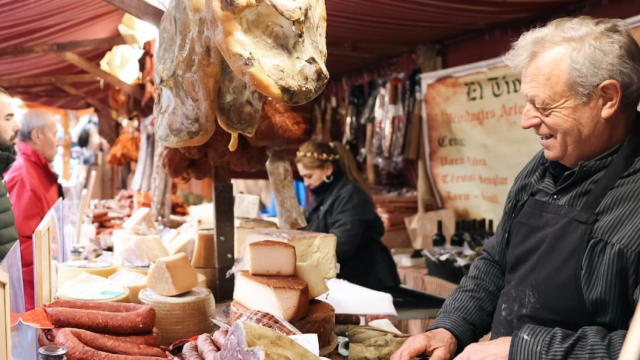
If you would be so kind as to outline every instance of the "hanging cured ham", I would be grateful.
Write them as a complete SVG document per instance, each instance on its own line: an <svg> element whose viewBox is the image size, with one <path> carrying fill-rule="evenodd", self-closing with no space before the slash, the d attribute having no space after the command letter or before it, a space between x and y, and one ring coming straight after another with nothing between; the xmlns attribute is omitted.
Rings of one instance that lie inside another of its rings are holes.
<svg viewBox="0 0 640 360"><path fill-rule="evenodd" d="M327 56L326 45L326 10L324 0L207 0L207 17L216 45L237 76L263 94L279 101L294 105L306 103L316 97L324 88L329 77L325 64Z"/></svg>
<svg viewBox="0 0 640 360"><path fill-rule="evenodd" d="M160 29L159 45L155 75L155 79L158 95L154 110L156 118L156 135L160 142L169 147L197 146L206 143L215 130L217 96L221 65L221 56L215 47L204 15L205 0L173 0L162 18Z"/></svg>
<svg viewBox="0 0 640 360"><path fill-rule="evenodd" d="M254 136L256 130L260 123L262 108L263 96L241 79L237 77L227 63L223 59L217 103L217 111L218 121L221 127L232 135L232 139L228 149L235 151L238 145L238 134L242 134L250 137Z"/></svg>

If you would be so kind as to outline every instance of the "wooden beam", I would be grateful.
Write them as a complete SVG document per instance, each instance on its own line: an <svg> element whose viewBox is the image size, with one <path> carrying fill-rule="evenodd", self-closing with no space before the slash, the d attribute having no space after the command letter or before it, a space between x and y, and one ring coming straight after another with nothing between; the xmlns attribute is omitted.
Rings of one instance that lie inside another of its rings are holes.
<svg viewBox="0 0 640 360"><path fill-rule="evenodd" d="M12 46L0 48L0 57L20 56L34 54L41 54L63 52L84 48L102 48L109 49L116 46L136 43L136 38L132 35L125 35L99 39L94 39L50 44L28 45Z"/></svg>
<svg viewBox="0 0 640 360"><path fill-rule="evenodd" d="M122 81L118 77L103 70L94 64L71 52L64 52L56 54L71 63L88 72L103 79L108 83L122 90L127 93L131 94L138 99L141 100L143 96L143 93L133 86Z"/></svg>
<svg viewBox="0 0 640 360"><path fill-rule="evenodd" d="M107 3L108 3L129 14L139 19L149 23L159 28L161 18L165 12L163 10L143 0L102 0Z"/></svg>
<svg viewBox="0 0 640 360"><path fill-rule="evenodd" d="M98 100L88 95L83 91L76 88L66 83L57 81L53 83L57 87L71 95L76 96L82 97L92 106L101 111L109 112L110 111L109 107Z"/></svg>
<svg viewBox="0 0 640 360"><path fill-rule="evenodd" d="M99 81L101 78L95 75L87 74L81 74L77 75L48 76L38 77L32 77L9 79L0 78L0 87L7 88L13 87L32 86L45 85L52 84L57 81L65 83L90 82L95 81Z"/></svg>

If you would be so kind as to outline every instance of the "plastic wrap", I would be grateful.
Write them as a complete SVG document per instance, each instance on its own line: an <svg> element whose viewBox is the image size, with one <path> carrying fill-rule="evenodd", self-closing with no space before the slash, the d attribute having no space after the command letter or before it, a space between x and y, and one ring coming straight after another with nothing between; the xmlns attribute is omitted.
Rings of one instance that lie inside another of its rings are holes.
<svg viewBox="0 0 640 360"><path fill-rule="evenodd" d="M9 274L9 284L11 295L11 313L25 313L25 303L23 283L20 245L17 241L0 264L0 269ZM36 329L20 323L12 328L11 335L11 343L12 359L29 360L37 360L37 329Z"/></svg>

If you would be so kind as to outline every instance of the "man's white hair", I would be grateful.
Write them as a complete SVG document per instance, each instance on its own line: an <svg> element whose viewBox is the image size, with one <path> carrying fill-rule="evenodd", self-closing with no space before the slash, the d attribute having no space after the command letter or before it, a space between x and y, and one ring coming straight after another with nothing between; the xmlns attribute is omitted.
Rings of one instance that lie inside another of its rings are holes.
<svg viewBox="0 0 640 360"><path fill-rule="evenodd" d="M47 111L41 110L27 110L23 115L20 122L21 128L18 134L19 140L24 141L28 141L32 140L32 134L33 130L37 129L41 129L47 125L50 121L56 122L55 115Z"/></svg>
<svg viewBox="0 0 640 360"><path fill-rule="evenodd" d="M594 19L590 17L579 17L577 18L563 18L555 20L543 27L534 29L525 33L513 44L511 49L503 58L506 64L519 72L539 55L547 50L560 46L569 49L569 85L575 97L582 103L588 102L592 97L597 86L607 80L617 80L622 86L622 106L636 108L640 102L640 47L631 35L629 27L625 21L617 19Z"/></svg>

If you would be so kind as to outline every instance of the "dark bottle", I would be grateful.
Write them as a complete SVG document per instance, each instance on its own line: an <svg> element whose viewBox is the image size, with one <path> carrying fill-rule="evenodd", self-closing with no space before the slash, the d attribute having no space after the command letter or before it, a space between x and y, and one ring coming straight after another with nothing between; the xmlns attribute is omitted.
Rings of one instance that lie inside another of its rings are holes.
<svg viewBox="0 0 640 360"><path fill-rule="evenodd" d="M470 227L471 223L469 221L465 220L463 220L461 225L461 229L463 242L469 242L471 239L471 234Z"/></svg>
<svg viewBox="0 0 640 360"><path fill-rule="evenodd" d="M479 246L482 246L486 237L486 219L482 218L484 219L479 220L477 224L477 227L474 239L476 244Z"/></svg>
<svg viewBox="0 0 640 360"><path fill-rule="evenodd" d="M450 241L450 245L453 246L462 247L464 243L464 234L462 230L462 221L456 221L455 226L455 231L453 235L451 236Z"/></svg>
<svg viewBox="0 0 640 360"><path fill-rule="evenodd" d="M438 232L434 234L433 239L433 246L436 247L441 247L445 246L446 242L446 239L442 231L442 220L438 220L437 227L438 225Z"/></svg>
<svg viewBox="0 0 640 360"><path fill-rule="evenodd" d="M488 230L486 236L487 238L491 237L495 235L493 224L493 220L491 219L490 219L488 221Z"/></svg>

